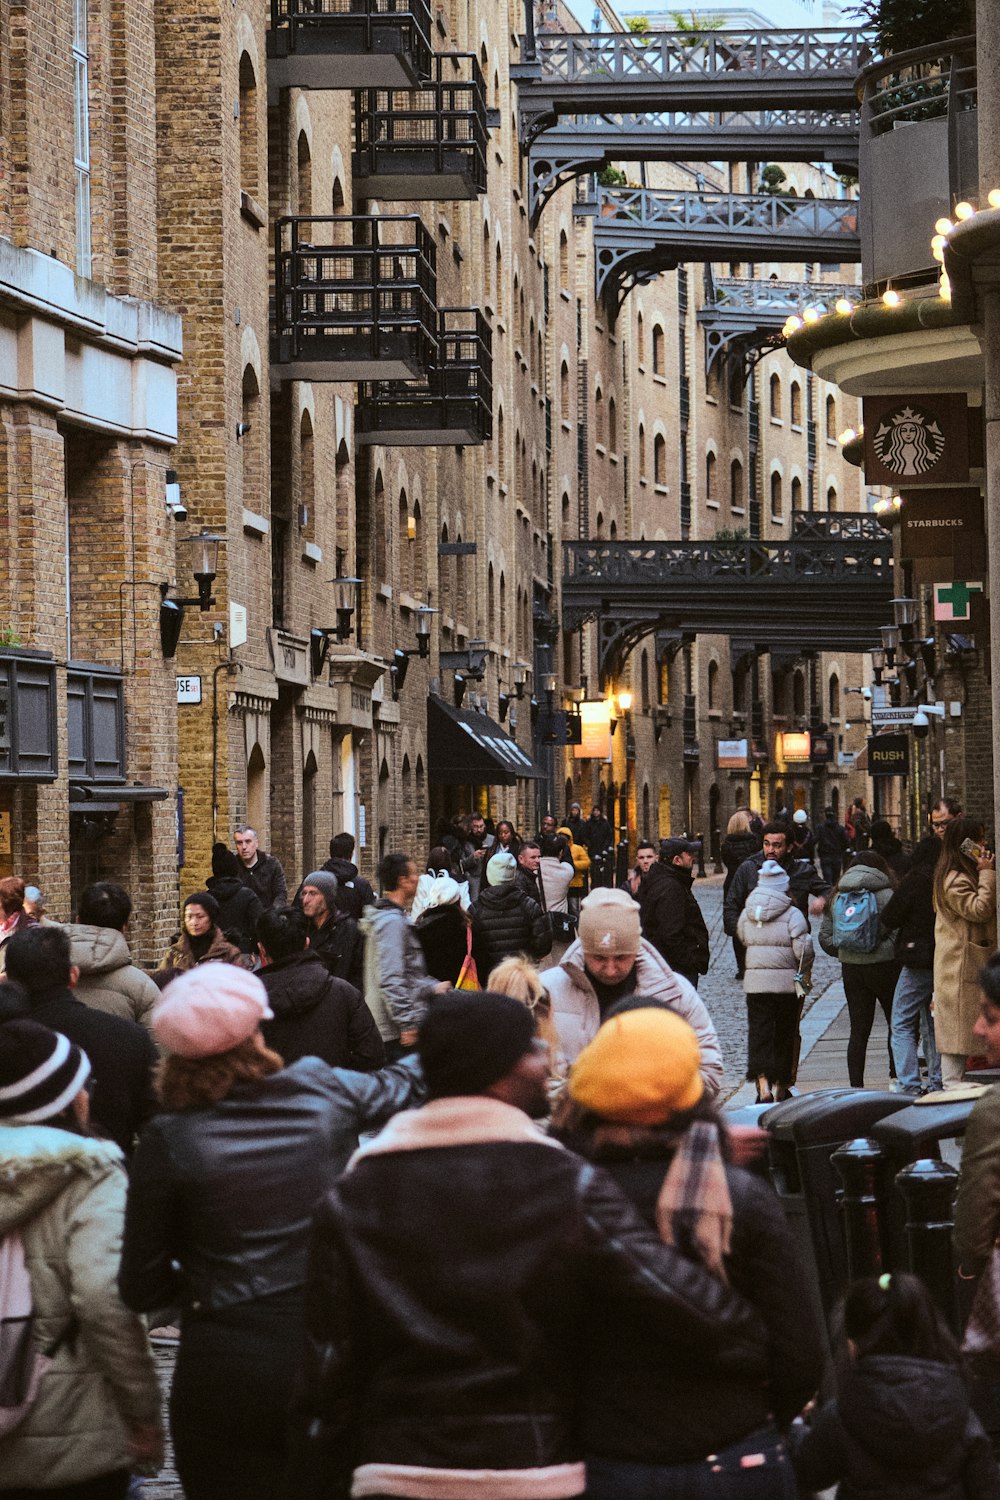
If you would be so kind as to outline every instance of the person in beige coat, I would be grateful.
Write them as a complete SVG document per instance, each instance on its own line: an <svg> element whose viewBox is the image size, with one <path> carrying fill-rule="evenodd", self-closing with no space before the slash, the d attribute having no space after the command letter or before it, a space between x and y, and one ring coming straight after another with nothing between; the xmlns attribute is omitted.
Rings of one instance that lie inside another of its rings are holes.
<svg viewBox="0 0 1000 1500"><path fill-rule="evenodd" d="M32 1287L32 1349L48 1358L35 1398L19 1422L0 1441L0 1493L28 1491L51 1497L86 1495L87 1500L124 1500L133 1464L161 1461L161 1394L143 1323L122 1304L117 1287L127 1183L121 1151L115 1144L86 1136L89 1063L84 1053L60 1034L27 1019L14 1019L0 1027L0 1238L10 1250L17 1235Z"/></svg>
<svg viewBox="0 0 1000 1500"><path fill-rule="evenodd" d="M960 1088L968 1056L982 1053L982 1047L973 1030L980 1013L979 973L997 943L995 855L983 848L984 826L973 818L957 817L946 828L934 882L935 930L933 1014L936 1040L941 1059L943 1088ZM962 846L968 840L980 853L963 853Z"/></svg>

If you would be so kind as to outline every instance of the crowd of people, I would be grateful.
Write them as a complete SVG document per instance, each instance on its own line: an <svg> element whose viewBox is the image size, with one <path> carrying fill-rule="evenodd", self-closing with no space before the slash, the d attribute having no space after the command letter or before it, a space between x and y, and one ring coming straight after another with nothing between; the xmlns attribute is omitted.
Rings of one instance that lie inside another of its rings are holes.
<svg viewBox="0 0 1000 1500"><path fill-rule="evenodd" d="M842 1497L1000 1497L993 1447L971 1405L959 1349L922 1282L899 1272L855 1283L846 1297L834 1389L800 1254L761 1164L758 1134L731 1131L718 1107L725 1076L718 1034L697 985L710 966L709 933L692 885L699 845L681 837L643 844L621 887L609 883L610 825L573 804L564 823L546 816L534 838L475 816L439 826L427 861L391 852L378 865L378 894L360 874L346 833L290 899L284 871L248 828L212 851L212 877L183 903L182 929L152 973L131 963L128 893L112 881L87 887L71 924L54 922L19 879L0 880L0 1497L118 1500L162 1457L161 1397L146 1330L180 1329L168 1414L177 1472L188 1500L283 1500L349 1496L434 1500L783 1500L840 1482ZM747 999L749 1074L762 1101L785 1098L795 1084L799 1017L813 962L812 916L823 948L840 958L851 1023L849 1076L860 1084L876 1004L890 1016L898 1087L914 1093L960 1080L970 1055L1000 1064L1000 979L993 866L980 826L943 802L911 857L860 806L836 840L797 815L764 824L742 809L726 831L724 918ZM963 1276L982 1277L1000 1229L1000 1087L984 1096L971 1120L954 1233Z"/></svg>

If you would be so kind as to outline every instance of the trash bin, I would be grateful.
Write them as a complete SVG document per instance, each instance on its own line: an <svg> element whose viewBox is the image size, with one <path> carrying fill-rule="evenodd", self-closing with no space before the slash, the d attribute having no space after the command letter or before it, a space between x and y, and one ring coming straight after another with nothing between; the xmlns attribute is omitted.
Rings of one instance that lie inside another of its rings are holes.
<svg viewBox="0 0 1000 1500"><path fill-rule="evenodd" d="M830 1160L832 1153L847 1142L871 1134L875 1123L908 1105L904 1095L840 1087L800 1096L769 1109L762 1118L762 1126L768 1132L771 1178L792 1229L800 1243L806 1263L814 1269L816 1308L826 1320L835 1302L848 1283L848 1267L839 1209L840 1180Z"/></svg>

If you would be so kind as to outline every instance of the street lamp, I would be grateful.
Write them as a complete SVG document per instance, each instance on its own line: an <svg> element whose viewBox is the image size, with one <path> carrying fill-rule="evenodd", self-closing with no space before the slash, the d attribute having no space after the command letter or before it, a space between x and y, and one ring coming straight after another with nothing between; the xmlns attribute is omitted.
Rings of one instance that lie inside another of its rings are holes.
<svg viewBox="0 0 1000 1500"><path fill-rule="evenodd" d="M393 660L389 669L393 699L397 700L404 686L408 670L409 657L415 656L427 659L430 653L430 637L431 619L439 611L425 604L418 607L415 628L417 644L416 648L396 648L393 654Z"/></svg>
<svg viewBox="0 0 1000 1500"><path fill-rule="evenodd" d="M518 660L513 663L512 671L513 681L512 696L519 700L523 700L528 664L522 661Z"/></svg>
<svg viewBox="0 0 1000 1500"><path fill-rule="evenodd" d="M881 647L871 648L870 656L873 672L876 684L881 684L882 676L886 663L886 651Z"/></svg>
<svg viewBox="0 0 1000 1500"><path fill-rule="evenodd" d="M913 626L917 623L918 615L918 603L916 599L908 597L899 597L891 600L895 625L905 629Z"/></svg>
<svg viewBox="0 0 1000 1500"><path fill-rule="evenodd" d="M899 626L893 624L880 627L880 634L883 647L885 651L886 661L890 668L894 665L895 654L899 647L901 634Z"/></svg>
<svg viewBox="0 0 1000 1500"><path fill-rule="evenodd" d="M216 602L211 593L213 583L217 575L218 545L226 540L223 536L209 532L203 532L196 535L181 539L178 545L191 547L191 570L199 590L195 597L168 597L170 584L160 584L161 600L159 618L161 646L165 658L174 658L183 622L184 608L196 605L202 613L209 610Z"/></svg>
<svg viewBox="0 0 1000 1500"><path fill-rule="evenodd" d="M310 648L312 673L315 678L321 674L328 654L330 639L335 638L340 644L349 639L352 629L352 617L355 612L357 601L357 590L362 580L355 577L337 577L329 581L334 591L334 604L337 620L335 627L313 627L310 633Z"/></svg>

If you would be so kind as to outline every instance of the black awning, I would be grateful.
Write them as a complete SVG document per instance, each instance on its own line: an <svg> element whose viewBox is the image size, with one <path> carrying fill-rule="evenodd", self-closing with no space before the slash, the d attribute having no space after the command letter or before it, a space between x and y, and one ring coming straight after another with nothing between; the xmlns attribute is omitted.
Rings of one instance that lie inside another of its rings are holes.
<svg viewBox="0 0 1000 1500"><path fill-rule="evenodd" d="M428 696L428 778L431 783L447 785L494 785L513 786L520 779L545 779L545 774L507 732L491 718L480 713L455 708L436 695Z"/></svg>
<svg viewBox="0 0 1000 1500"><path fill-rule="evenodd" d="M145 801L164 800L170 796L169 789L136 783L117 785L111 784L73 783L70 790L71 797L75 804L85 801L125 803L133 803Z"/></svg>

